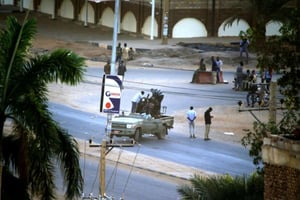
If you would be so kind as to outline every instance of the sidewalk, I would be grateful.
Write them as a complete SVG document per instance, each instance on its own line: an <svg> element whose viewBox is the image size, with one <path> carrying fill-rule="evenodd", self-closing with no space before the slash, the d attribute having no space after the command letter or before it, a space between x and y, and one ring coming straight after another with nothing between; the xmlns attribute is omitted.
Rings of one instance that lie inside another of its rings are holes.
<svg viewBox="0 0 300 200"><path fill-rule="evenodd" d="M216 175L214 173L187 166L168 161L149 156L137 153L134 153L121 148L113 148L106 156L106 161L118 162L127 166L141 169L156 173L165 175L185 180L188 180L196 174L198 175L205 176ZM81 154L85 154L85 155L94 157L99 159L100 163L100 147L89 147L88 141L77 139L79 146ZM128 148L130 147L125 147Z"/></svg>

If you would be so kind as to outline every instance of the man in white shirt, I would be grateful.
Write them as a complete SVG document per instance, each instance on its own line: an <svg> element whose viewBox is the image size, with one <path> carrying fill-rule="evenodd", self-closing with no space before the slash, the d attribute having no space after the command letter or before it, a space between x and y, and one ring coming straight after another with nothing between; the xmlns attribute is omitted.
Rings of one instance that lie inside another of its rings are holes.
<svg viewBox="0 0 300 200"><path fill-rule="evenodd" d="M142 92L136 94L132 99L131 102L132 100L132 104L131 113L136 113L137 106L139 102L144 96L144 91L140 91Z"/></svg>
<svg viewBox="0 0 300 200"><path fill-rule="evenodd" d="M187 117L188 121L189 129L190 138L196 138L195 135L195 130L194 132L195 126L195 122L194 122L196 118L196 112L194 110L193 106L190 106L190 108L187 112Z"/></svg>

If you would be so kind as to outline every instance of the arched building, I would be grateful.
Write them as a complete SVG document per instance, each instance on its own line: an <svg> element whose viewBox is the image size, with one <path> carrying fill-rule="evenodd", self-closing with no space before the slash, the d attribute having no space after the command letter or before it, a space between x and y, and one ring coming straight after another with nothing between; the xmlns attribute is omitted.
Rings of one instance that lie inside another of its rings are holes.
<svg viewBox="0 0 300 200"><path fill-rule="evenodd" d="M148 0L120 0L119 32L127 32L139 35L150 36L151 34L155 37L161 38L166 35L170 38L213 37L239 36L240 31L245 31L253 24L251 13L246 13L247 9L242 9L248 5L244 3L247 1L233 0ZM96 26L100 25L112 28L114 25L114 16L115 0L20 0L2 0L4 3L17 5L27 9L51 15L54 18L64 18L83 23L86 27L89 23ZM271 21L266 24L267 35L274 35L279 34L280 22ZM228 20L236 14L237 12L242 16L241 20L235 22L230 26L224 26ZM152 12L152 3L153 1L156 9Z"/></svg>

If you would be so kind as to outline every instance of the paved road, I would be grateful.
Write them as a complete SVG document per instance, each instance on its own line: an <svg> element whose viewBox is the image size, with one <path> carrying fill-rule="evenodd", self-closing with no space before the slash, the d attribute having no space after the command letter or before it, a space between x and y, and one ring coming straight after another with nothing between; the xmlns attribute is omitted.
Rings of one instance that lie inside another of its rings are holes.
<svg viewBox="0 0 300 200"><path fill-rule="evenodd" d="M236 105L237 98L244 98L244 94L233 91L230 84L212 85L204 85L190 84L189 81L193 72L169 69L143 68L136 68L129 71L125 78L125 88L122 95L121 109L129 110L131 97L137 92L141 90L149 91L152 87L160 89L166 94L163 103L167 105L169 114L177 110L185 110L189 104L197 107L201 107L215 105ZM152 137L145 137L141 142L142 147L139 154L160 158L159 159L202 170L205 172L222 174L227 173L234 175L250 174L254 169L251 158L249 158L247 150L240 145L230 145L215 141L211 141L207 143L199 139L195 140L191 140L181 133L172 130L166 140L158 140ZM85 140L92 136L98 143L105 137L104 130L106 122L106 118L102 115L98 115L73 109L62 105L51 104L51 110L55 113L54 117L76 137ZM90 104L99 104L99 99L100 91L95 91L95 94L81 99L82 104L85 100ZM89 69L87 73L88 80L93 80L96 76L100 84L100 68L96 69ZM183 177L187 178L192 174L189 172L181 172ZM133 153L139 148L137 147L127 150ZM224 75L229 79L233 74L229 72ZM90 81L90 84L98 87L97 83ZM166 170L157 170L160 171L168 171Z"/></svg>

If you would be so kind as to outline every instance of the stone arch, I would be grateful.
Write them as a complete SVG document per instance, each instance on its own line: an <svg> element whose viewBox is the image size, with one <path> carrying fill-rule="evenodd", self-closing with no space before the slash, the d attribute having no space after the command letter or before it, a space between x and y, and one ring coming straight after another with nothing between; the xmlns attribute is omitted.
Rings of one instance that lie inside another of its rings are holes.
<svg viewBox="0 0 300 200"><path fill-rule="evenodd" d="M266 25L266 36L278 35L282 35L281 34L279 31L280 27L281 28L283 24L279 21L276 21L273 20L269 21Z"/></svg>
<svg viewBox="0 0 300 200"><path fill-rule="evenodd" d="M71 0L64 0L61 4L60 9L59 7L58 15L65 18L70 19L74 19L74 9L73 4Z"/></svg>
<svg viewBox="0 0 300 200"><path fill-rule="evenodd" d="M95 21L95 12L93 6L89 3L87 4L88 8L88 20L87 18L88 23L93 23L94 25ZM79 15L79 20L84 22L86 18L86 4L84 4L81 8Z"/></svg>
<svg viewBox="0 0 300 200"><path fill-rule="evenodd" d="M148 16L145 21L142 28L142 34L149 36L151 35L151 16ZM155 18L154 23L154 32L153 36L156 37L158 36L158 24Z"/></svg>
<svg viewBox="0 0 300 200"><path fill-rule="evenodd" d="M137 31L137 22L136 18L132 12L130 11L129 11L124 15L121 25L121 29L127 31L136 33Z"/></svg>
<svg viewBox="0 0 300 200"><path fill-rule="evenodd" d="M105 26L113 28L114 26L114 11L109 7L108 7L104 9L102 13L101 17L99 21L99 24Z"/></svg>
<svg viewBox="0 0 300 200"><path fill-rule="evenodd" d="M45 0L41 0L41 3L40 3L38 11L42 12L43 13L50 14L52 15L54 11L54 3L53 1Z"/></svg>
<svg viewBox="0 0 300 200"><path fill-rule="evenodd" d="M174 26L172 32L172 38L183 38L202 37L207 37L207 31L205 25L199 20L195 18L186 18L179 20ZM192 27L194 28L191 28Z"/></svg>
<svg viewBox="0 0 300 200"><path fill-rule="evenodd" d="M247 29L250 28L249 24L243 19L237 20L237 19L233 21L232 25L226 25L225 27L223 26L227 23L228 19L221 24L218 30L218 35L219 37L228 36L239 36L240 32L242 31L246 32Z"/></svg>

